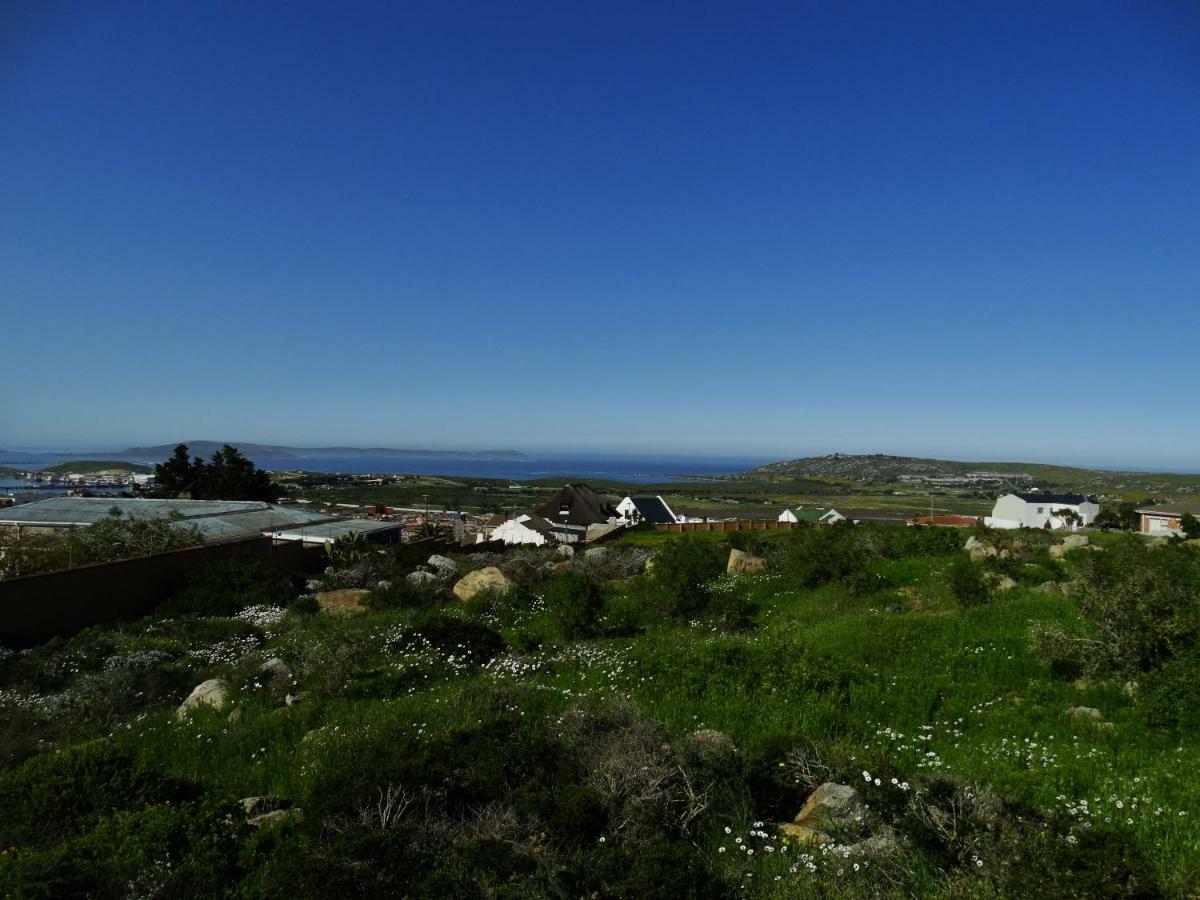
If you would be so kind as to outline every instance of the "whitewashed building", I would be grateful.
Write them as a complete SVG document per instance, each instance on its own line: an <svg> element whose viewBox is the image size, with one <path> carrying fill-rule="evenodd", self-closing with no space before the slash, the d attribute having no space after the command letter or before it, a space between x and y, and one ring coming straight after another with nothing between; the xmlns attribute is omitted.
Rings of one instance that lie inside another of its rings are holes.
<svg viewBox="0 0 1200 900"><path fill-rule="evenodd" d="M835 509L799 506L794 509L786 509L777 516L777 521L795 524L804 523L833 524L842 521L846 518Z"/></svg>
<svg viewBox="0 0 1200 900"><path fill-rule="evenodd" d="M587 533L587 528L583 526L573 526L550 522L542 517L525 514L508 520L497 526L491 531L490 540L501 541L508 545L532 545L539 546L558 543L575 543L585 540Z"/></svg>
<svg viewBox="0 0 1200 900"><path fill-rule="evenodd" d="M1096 498L1077 494L1057 494L1046 492L1007 493L996 500L991 516L985 519L985 525L996 528L1023 528L1073 529L1079 525L1086 526L1092 523L1101 510ZM1078 518L1078 523L1074 522L1066 512L1074 513Z"/></svg>

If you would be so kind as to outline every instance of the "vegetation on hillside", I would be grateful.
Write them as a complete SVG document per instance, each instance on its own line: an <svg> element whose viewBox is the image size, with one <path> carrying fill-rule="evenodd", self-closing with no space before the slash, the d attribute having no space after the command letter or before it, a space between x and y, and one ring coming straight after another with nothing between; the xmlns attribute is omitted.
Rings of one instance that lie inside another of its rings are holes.
<svg viewBox="0 0 1200 900"><path fill-rule="evenodd" d="M428 562L413 545L341 556L312 588L370 587L360 615L326 615L315 597L263 563L225 563L201 575L156 615L0 656L0 896L819 897L1145 897L1190 895L1200 881L1199 627L1200 552L1179 542L1147 545L1132 537L1104 536L1083 547L1051 549L1050 534L977 532L970 557L961 531L921 528L836 528L678 536L648 530L570 560L540 548ZM782 831L822 783L854 789L861 812L828 828L829 843L804 843ZM513 586L458 600L448 588L470 570L501 569ZM201 680L220 677L228 691L223 707L175 708ZM731 543L763 561L757 574L725 575Z"/></svg>
<svg viewBox="0 0 1200 900"><path fill-rule="evenodd" d="M203 543L204 537L196 526L187 524L180 516L160 518L125 517L115 506L103 519L86 527L65 529L52 533L32 532L28 529L0 528L0 579L57 571L90 564L110 562L174 550Z"/></svg>
<svg viewBox="0 0 1200 900"><path fill-rule="evenodd" d="M155 466L156 492L161 497L184 497L201 500L261 501L273 502L279 497L279 491L267 472L259 469L236 448L226 445L212 454L211 459L207 462L199 457L190 458L187 444L179 444L169 459Z"/></svg>
<svg viewBox="0 0 1200 900"><path fill-rule="evenodd" d="M138 463L114 460L75 460L56 464L42 468L38 471L63 474L113 474L122 473L147 474L152 471L151 467Z"/></svg>

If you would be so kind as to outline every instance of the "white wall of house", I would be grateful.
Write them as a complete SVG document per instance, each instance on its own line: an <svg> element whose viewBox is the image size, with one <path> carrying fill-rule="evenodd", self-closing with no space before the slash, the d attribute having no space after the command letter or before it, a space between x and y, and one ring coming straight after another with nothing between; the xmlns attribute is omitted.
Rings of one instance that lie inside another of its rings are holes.
<svg viewBox="0 0 1200 900"><path fill-rule="evenodd" d="M524 544L541 546L545 544L547 540L546 536L539 532L527 527L524 523L522 518L508 520L494 529L491 536L491 540L501 540L508 545Z"/></svg>
<svg viewBox="0 0 1200 900"><path fill-rule="evenodd" d="M1027 501L1013 494L1007 494L996 500L991 517L986 518L986 522L990 527L1007 528L1025 527L1034 528L1043 528L1048 520L1052 529L1072 527L1062 518L1053 514L1060 510L1072 510L1080 516L1081 524L1088 525L1094 521L1100 510L1098 503L1087 501L1076 504L1057 503L1046 500Z"/></svg>
<svg viewBox="0 0 1200 900"><path fill-rule="evenodd" d="M785 509L778 517L778 522L797 523L799 521L793 510L789 509Z"/></svg>

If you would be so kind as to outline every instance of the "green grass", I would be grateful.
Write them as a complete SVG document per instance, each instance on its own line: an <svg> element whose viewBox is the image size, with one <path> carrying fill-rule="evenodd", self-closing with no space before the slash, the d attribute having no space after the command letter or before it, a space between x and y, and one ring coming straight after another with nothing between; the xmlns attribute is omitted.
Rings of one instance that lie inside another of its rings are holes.
<svg viewBox="0 0 1200 900"><path fill-rule="evenodd" d="M752 628L733 631L707 621L650 620L635 636L544 644L540 649L508 652L514 668L456 667L442 655L422 656L389 641L422 615L406 608L344 618L289 614L242 662L193 665L192 678L225 675L235 686L239 720L207 711L180 722L172 716L174 696L108 721L74 725L54 737L59 746L98 737L127 749L151 771L175 777L228 800L263 794L279 795L314 813L336 806L364 780L379 784L394 776L369 766L403 768L403 758L465 740L474 730L500 720L553 730L569 710L627 702L679 741L702 726L728 733L746 761L768 753L781 737L815 743L826 757L849 760L853 771L886 772L917 785L941 775L983 785L1057 823L1085 799L1096 827L1112 831L1143 855L1166 892L1184 895L1200 880L1200 736L1148 728L1132 700L1114 680L1073 683L1056 678L1030 650L1027 634L1033 621L1081 626L1072 600L1019 587L965 613L953 604L942 574L951 556L878 562L879 593L856 597L837 584L807 590L779 573L721 581L717 590L743 592L760 607ZM738 836L754 829L755 807L744 795L702 824L692 852L727 885L741 885L749 895L786 896L817 890L836 896L877 896L883 884L850 874L836 891L828 887L833 871L824 867L817 882L792 872L782 853L722 854L726 825ZM914 852L894 887L897 896L994 896L971 872L946 872ZM61 647L38 650L49 660L68 655L85 672L95 667L94 656L145 644L149 621L83 635ZM254 661L278 653L294 667L307 698L297 706L285 707L255 683ZM501 622L450 603L444 614L490 621L513 647L546 616L532 608L518 609ZM651 531L629 533L611 546L656 547L677 536ZM1069 706L1097 706L1112 727L1071 722L1064 713ZM394 686L351 698L350 684ZM418 675L398 689L378 673ZM11 659L5 682L18 691ZM774 546L787 532L762 532ZM700 533L698 540L721 541L728 535Z"/></svg>

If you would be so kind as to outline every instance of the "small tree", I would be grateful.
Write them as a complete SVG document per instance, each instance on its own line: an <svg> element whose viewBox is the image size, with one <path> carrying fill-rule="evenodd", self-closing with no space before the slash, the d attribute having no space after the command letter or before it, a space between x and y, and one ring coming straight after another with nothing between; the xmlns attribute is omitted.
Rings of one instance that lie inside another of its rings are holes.
<svg viewBox="0 0 1200 900"><path fill-rule="evenodd" d="M1185 513L1180 520L1180 527L1185 537L1190 540L1195 539L1200 539L1200 520L1193 513Z"/></svg>
<svg viewBox="0 0 1200 900"><path fill-rule="evenodd" d="M957 556L951 564L948 571L948 578L950 589L960 607L966 609L981 605L989 600L989 590L979 565L964 556Z"/></svg>

